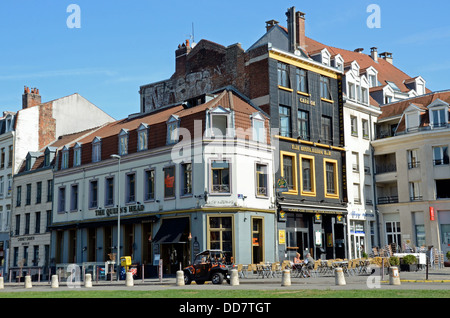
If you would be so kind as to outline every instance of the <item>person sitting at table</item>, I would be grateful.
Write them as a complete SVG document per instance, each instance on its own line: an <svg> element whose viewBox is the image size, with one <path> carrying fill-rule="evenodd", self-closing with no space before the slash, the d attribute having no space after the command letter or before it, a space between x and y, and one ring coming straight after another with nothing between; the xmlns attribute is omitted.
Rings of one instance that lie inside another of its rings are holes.
<svg viewBox="0 0 450 318"><path fill-rule="evenodd" d="M301 264L302 263L301 258L300 252L299 254L297 251L296 256L294 259L294 265L299 264Z"/></svg>

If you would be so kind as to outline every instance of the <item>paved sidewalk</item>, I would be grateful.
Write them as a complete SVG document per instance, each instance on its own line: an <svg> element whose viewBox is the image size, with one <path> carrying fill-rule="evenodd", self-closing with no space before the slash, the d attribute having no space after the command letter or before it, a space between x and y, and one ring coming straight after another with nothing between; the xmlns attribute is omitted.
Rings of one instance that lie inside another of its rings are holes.
<svg viewBox="0 0 450 318"><path fill-rule="evenodd" d="M185 289L193 290L200 289L232 289L255 290L272 290L276 289L297 290L309 289L328 290L345 290L382 289L403 289L446 290L450 290L450 268L443 268L434 270L430 269L427 282L426 279L426 271L410 272L400 272L401 285L389 285L389 275L380 276L378 275L359 275L351 276L345 275L346 286L337 286L333 275L304 278L291 277L291 286L281 286L282 279L280 275L274 278L259 278L255 275L247 278L239 278L239 285L232 286L226 283L219 285L215 285L208 281L203 285L197 285L193 282L191 285L177 286L175 277L164 277L161 283L158 278L144 280L136 279L133 287L127 287L124 281L116 282L104 281L96 283L94 280L92 289L99 290L152 290ZM0 289L0 299L2 292L45 291L56 291L73 290L73 288L68 287L66 283L60 283L59 288L51 288L50 282L33 282L32 288L26 289L23 283L10 283L6 282L4 289ZM85 287L82 281L79 290L86 290L91 289Z"/></svg>

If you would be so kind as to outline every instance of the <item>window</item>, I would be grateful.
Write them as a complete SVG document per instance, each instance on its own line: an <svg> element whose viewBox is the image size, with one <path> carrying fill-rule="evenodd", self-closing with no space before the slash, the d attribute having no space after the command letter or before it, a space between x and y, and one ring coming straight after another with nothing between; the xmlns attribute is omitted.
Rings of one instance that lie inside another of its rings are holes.
<svg viewBox="0 0 450 318"><path fill-rule="evenodd" d="M62 158L61 165L61 169L67 169L69 166L69 152L67 147L64 147L62 151Z"/></svg>
<svg viewBox="0 0 450 318"><path fill-rule="evenodd" d="M47 202L51 202L53 198L53 182L52 180L48 180L47 183Z"/></svg>
<svg viewBox="0 0 450 318"><path fill-rule="evenodd" d="M223 251L228 253L232 253L233 249L233 244L232 237L233 239L232 230L232 217L209 217L209 224L208 249L219 249Z"/></svg>
<svg viewBox="0 0 450 318"><path fill-rule="evenodd" d="M376 75L369 75L369 81L370 87L376 87L378 86L377 79Z"/></svg>
<svg viewBox="0 0 450 318"><path fill-rule="evenodd" d="M178 126L179 128L179 120L178 116L174 115L171 115L171 116L167 122L167 141L166 141L168 145L177 143L179 139Z"/></svg>
<svg viewBox="0 0 450 318"><path fill-rule="evenodd" d="M80 143L76 143L74 147L74 152L73 165L74 167L82 165L81 164L81 145Z"/></svg>
<svg viewBox="0 0 450 318"><path fill-rule="evenodd" d="M349 89L348 96L350 99L355 100L356 98L356 93L355 84L349 82L348 85Z"/></svg>
<svg viewBox="0 0 450 318"><path fill-rule="evenodd" d="M12 167L13 155L13 147L11 144L8 148L8 167Z"/></svg>
<svg viewBox="0 0 450 318"><path fill-rule="evenodd" d="M441 180L435 180L436 184L436 199L446 199L450 198L450 179L443 179Z"/></svg>
<svg viewBox="0 0 450 318"><path fill-rule="evenodd" d="M368 120L364 119L362 119L363 138L366 139L370 139L369 124Z"/></svg>
<svg viewBox="0 0 450 318"><path fill-rule="evenodd" d="M444 165L449 164L448 147L449 146L439 146L437 147L433 147L434 165Z"/></svg>
<svg viewBox="0 0 450 318"><path fill-rule="evenodd" d="M211 193L230 193L230 169L228 161L223 161L215 160L211 162L211 171L212 189Z"/></svg>
<svg viewBox="0 0 450 318"><path fill-rule="evenodd" d="M256 113L252 115L253 138L254 141L261 143L266 143L266 133L264 123L264 118L260 113Z"/></svg>
<svg viewBox="0 0 450 318"><path fill-rule="evenodd" d="M71 186L71 193L70 210L73 211L77 211L78 209L78 186L79 185L75 184Z"/></svg>
<svg viewBox="0 0 450 318"><path fill-rule="evenodd" d="M136 202L136 195L135 197L136 191L136 179L135 181L136 175L133 173L129 174L128 173L126 179L127 181L126 191L127 191L126 203L132 203Z"/></svg>
<svg viewBox="0 0 450 318"><path fill-rule="evenodd" d="M101 140L99 137L95 137L93 142L92 143L92 162L97 162L101 161Z"/></svg>
<svg viewBox="0 0 450 318"><path fill-rule="evenodd" d="M36 204L37 204L41 203L42 197L42 183L40 180L38 183L37 181L36 188Z"/></svg>
<svg viewBox="0 0 450 318"><path fill-rule="evenodd" d="M26 213L25 216L25 229L24 234L26 235L30 234L30 220L31 216L30 213Z"/></svg>
<svg viewBox="0 0 450 318"><path fill-rule="evenodd" d="M331 117L326 116L322 116L322 134L323 142L328 144L332 144L332 121Z"/></svg>
<svg viewBox="0 0 450 318"><path fill-rule="evenodd" d="M354 172L358 172L360 171L359 166L359 153L355 152L353 152L351 153L352 167L352 171Z"/></svg>
<svg viewBox="0 0 450 318"><path fill-rule="evenodd" d="M27 184L26 187L26 205L30 205L31 203L31 191L32 187L31 184Z"/></svg>
<svg viewBox="0 0 450 318"><path fill-rule="evenodd" d="M357 118L356 116L352 116L350 117L351 123L351 135L357 137L358 135L358 125Z"/></svg>
<svg viewBox="0 0 450 318"><path fill-rule="evenodd" d="M301 177L300 175L301 185L301 196L316 196L315 171L315 158L312 156L300 155L300 169Z"/></svg>
<svg viewBox="0 0 450 318"><path fill-rule="evenodd" d="M289 76L288 65L283 63L278 63L278 85L282 87L289 88L291 88L290 83Z"/></svg>
<svg viewBox="0 0 450 318"><path fill-rule="evenodd" d="M114 178L112 177L108 177L110 178L106 178L105 183L105 206L113 206L114 204Z"/></svg>
<svg viewBox="0 0 450 318"><path fill-rule="evenodd" d="M401 231L400 222L394 221L390 221L392 222L386 222L385 226L386 228L387 243L389 244L394 243L398 245L400 245L402 241L401 240Z"/></svg>
<svg viewBox="0 0 450 318"><path fill-rule="evenodd" d="M155 199L155 195L154 191L155 187L155 171L153 170L149 170L145 171L145 200L153 200Z"/></svg>
<svg viewBox="0 0 450 318"><path fill-rule="evenodd" d="M385 95L385 104L388 104L392 102L392 96L389 95Z"/></svg>
<svg viewBox="0 0 450 318"><path fill-rule="evenodd" d="M181 164L181 168L182 180L181 185L182 183L181 194L182 195L191 195L192 193L192 164L190 163L184 163L186 164Z"/></svg>
<svg viewBox="0 0 450 318"><path fill-rule="evenodd" d="M364 104L369 104L368 97L368 89L363 87L361 87L361 94L362 98L361 102Z"/></svg>
<svg viewBox="0 0 450 318"><path fill-rule="evenodd" d="M299 137L303 140L309 140L309 114L307 111L299 110L298 113L298 129Z"/></svg>
<svg viewBox="0 0 450 318"><path fill-rule="evenodd" d="M420 166L420 163L418 159L418 149L407 150L408 162L408 168L411 169L416 168Z"/></svg>
<svg viewBox="0 0 450 318"><path fill-rule="evenodd" d="M35 215L35 234L39 234L40 233L41 221L41 212L36 212Z"/></svg>
<svg viewBox="0 0 450 318"><path fill-rule="evenodd" d="M175 166L171 166L163 169L164 175L164 197L167 198L171 198L175 197Z"/></svg>
<svg viewBox="0 0 450 318"><path fill-rule="evenodd" d="M308 89L307 74L306 70L301 69L297 69L296 71L297 85L297 91L300 92L304 93L308 93Z"/></svg>
<svg viewBox="0 0 450 318"><path fill-rule="evenodd" d="M3 169L5 165L5 148L1 148L0 161L0 168Z"/></svg>
<svg viewBox="0 0 450 318"><path fill-rule="evenodd" d="M418 201L422 200L422 197L420 193L420 183L418 182L409 182L410 197L410 201Z"/></svg>
<svg viewBox="0 0 450 318"><path fill-rule="evenodd" d="M320 95L322 99L331 100L331 96L329 78L327 77L321 76L320 79Z"/></svg>
<svg viewBox="0 0 450 318"><path fill-rule="evenodd" d="M325 182L325 197L332 198L336 199L339 198L338 175L338 164L336 160L326 159L324 159L324 164L325 176L324 174Z"/></svg>
<svg viewBox="0 0 450 318"><path fill-rule="evenodd" d="M119 155L124 155L128 154L128 130L126 129L121 129L120 133L119 134Z"/></svg>
<svg viewBox="0 0 450 318"><path fill-rule="evenodd" d="M20 219L21 215L19 214L15 216L15 236L20 235Z"/></svg>
<svg viewBox="0 0 450 318"><path fill-rule="evenodd" d="M446 127L448 121L446 117L446 113L448 113L448 110L443 108L435 110L433 110L431 112L431 124L432 128L442 127Z"/></svg>
<svg viewBox="0 0 450 318"><path fill-rule="evenodd" d="M284 137L290 137L291 135L291 119L290 108L288 107L283 106L279 106L280 127L280 135Z"/></svg>
<svg viewBox="0 0 450 318"><path fill-rule="evenodd" d="M89 184L89 194L90 192L89 199L89 208L93 209L98 207L98 181L96 180L91 180Z"/></svg>
<svg viewBox="0 0 450 318"><path fill-rule="evenodd" d="M211 110L207 113L208 119L208 132L209 136L211 136L223 138L229 136L231 137L232 133L232 122L231 111L221 106L218 106Z"/></svg>
<svg viewBox="0 0 450 318"><path fill-rule="evenodd" d="M65 187L60 187L58 191L58 212L64 212L65 210L66 194Z"/></svg>
<svg viewBox="0 0 450 318"><path fill-rule="evenodd" d="M281 175L286 181L288 188L288 194L298 194L297 185L297 165L296 154L287 152L280 152L281 164Z"/></svg>
<svg viewBox="0 0 450 318"><path fill-rule="evenodd" d="M21 186L17 186L17 192L16 205L17 207L21 206L21 200L22 188Z"/></svg>
<svg viewBox="0 0 450 318"><path fill-rule="evenodd" d="M2 176L0 176L0 198L2 198L4 194L4 177Z"/></svg>
<svg viewBox="0 0 450 318"><path fill-rule="evenodd" d="M148 150L148 125L143 123L143 124L140 125L137 131L138 131L138 151Z"/></svg>
<svg viewBox="0 0 450 318"><path fill-rule="evenodd" d="M267 174L267 165L257 164L256 165L256 195L259 196L268 196Z"/></svg>
<svg viewBox="0 0 450 318"><path fill-rule="evenodd" d="M354 183L353 186L353 192L354 200L354 204L361 204L361 191L360 184L356 183Z"/></svg>

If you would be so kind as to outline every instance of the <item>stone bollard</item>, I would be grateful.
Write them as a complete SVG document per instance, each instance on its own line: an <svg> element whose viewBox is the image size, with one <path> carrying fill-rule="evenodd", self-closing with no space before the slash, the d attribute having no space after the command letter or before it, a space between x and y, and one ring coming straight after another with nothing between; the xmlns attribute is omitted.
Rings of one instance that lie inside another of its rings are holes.
<svg viewBox="0 0 450 318"><path fill-rule="evenodd" d="M335 269L335 284L341 286L346 285L345 277L344 276L343 269L339 267Z"/></svg>
<svg viewBox="0 0 450 318"><path fill-rule="evenodd" d="M4 278L2 277L0 277L0 289L4 289Z"/></svg>
<svg viewBox="0 0 450 318"><path fill-rule="evenodd" d="M30 275L26 275L28 276L25 276L25 288L32 288L31 276Z"/></svg>
<svg viewBox="0 0 450 318"><path fill-rule="evenodd" d="M59 280L58 275L52 275L51 278L51 287L54 288L59 288Z"/></svg>
<svg viewBox="0 0 450 318"><path fill-rule="evenodd" d="M127 272L126 275L126 285L127 287L131 287L134 286L134 282L133 275L131 272Z"/></svg>
<svg viewBox="0 0 450 318"><path fill-rule="evenodd" d="M179 286L183 286L185 285L184 276L184 272L182 270L178 270L180 271L177 271L176 276L176 285Z"/></svg>
<svg viewBox="0 0 450 318"><path fill-rule="evenodd" d="M390 267L389 270L390 275L389 276L389 284L392 285L401 285L400 279L399 272L397 267Z"/></svg>
<svg viewBox="0 0 450 318"><path fill-rule="evenodd" d="M282 274L282 281L281 286L291 286L291 281L290 270L284 270Z"/></svg>
<svg viewBox="0 0 450 318"><path fill-rule="evenodd" d="M239 278L237 269L233 269L231 270L230 279L230 284L231 286L235 286L239 285Z"/></svg>
<svg viewBox="0 0 450 318"><path fill-rule="evenodd" d="M91 288L92 286L92 278L91 274L86 274L85 277L85 287L87 288Z"/></svg>

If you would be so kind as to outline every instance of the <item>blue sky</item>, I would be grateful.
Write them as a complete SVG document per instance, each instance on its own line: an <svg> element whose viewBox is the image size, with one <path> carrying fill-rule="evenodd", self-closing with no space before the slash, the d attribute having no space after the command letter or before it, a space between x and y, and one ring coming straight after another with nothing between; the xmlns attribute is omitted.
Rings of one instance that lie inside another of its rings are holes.
<svg viewBox="0 0 450 318"><path fill-rule="evenodd" d="M362 47L368 54L372 46L378 47L379 52L392 51L395 65L412 77L422 75L427 81L427 86L433 90L450 89L450 23L448 17L449 1L400 1L370 0L313 1L193 0L189 1L117 0L1 0L0 5L0 110L16 111L21 108L21 97L24 85L39 88L44 102L75 93L79 93L116 119L124 118L129 114L139 112L139 86L168 78L173 74L175 66L174 52L178 45L191 36L193 23L195 40L207 39L226 46L240 42L245 50L265 33L265 21L274 19L286 26L286 9L294 5L297 10L306 13L306 32L308 36L326 44L350 50ZM369 28L366 22L371 13L366 12L369 4L377 4L381 10L381 28ZM81 10L81 28L68 28L66 22L71 13L66 10L70 4L77 4Z"/></svg>

